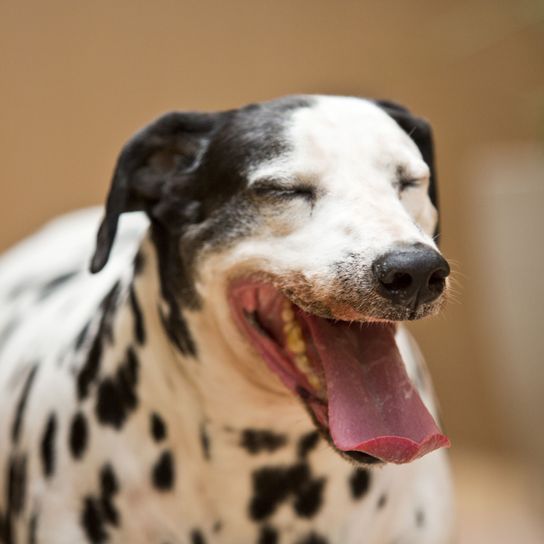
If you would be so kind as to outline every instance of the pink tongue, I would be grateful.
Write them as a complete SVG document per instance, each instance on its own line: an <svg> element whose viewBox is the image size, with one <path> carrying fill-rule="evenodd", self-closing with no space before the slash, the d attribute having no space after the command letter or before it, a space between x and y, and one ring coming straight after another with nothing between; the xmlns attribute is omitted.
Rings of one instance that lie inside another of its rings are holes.
<svg viewBox="0 0 544 544"><path fill-rule="evenodd" d="M311 330L314 343L324 368L328 398L328 417L330 432L336 447L343 451L358 450L387 462L398 463L409 462L438 448L449 446L449 440L440 431L407 375L394 339L394 327L390 325L333 323L326 320L307 316L306 320Z"/></svg>

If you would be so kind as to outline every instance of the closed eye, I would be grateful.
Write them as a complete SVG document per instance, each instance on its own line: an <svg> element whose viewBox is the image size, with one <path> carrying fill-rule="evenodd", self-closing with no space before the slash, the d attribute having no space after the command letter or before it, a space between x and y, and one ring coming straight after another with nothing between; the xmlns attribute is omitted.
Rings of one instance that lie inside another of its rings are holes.
<svg viewBox="0 0 544 544"><path fill-rule="evenodd" d="M397 186L399 193L401 193L406 190L411 188L415 188L420 186L422 181L421 179L401 179L397 182Z"/></svg>
<svg viewBox="0 0 544 544"><path fill-rule="evenodd" d="M261 197L267 197L281 199L303 198L309 201L314 201L316 195L315 188L306 184L289 185L268 181L260 181L252 183L250 189L254 195Z"/></svg>

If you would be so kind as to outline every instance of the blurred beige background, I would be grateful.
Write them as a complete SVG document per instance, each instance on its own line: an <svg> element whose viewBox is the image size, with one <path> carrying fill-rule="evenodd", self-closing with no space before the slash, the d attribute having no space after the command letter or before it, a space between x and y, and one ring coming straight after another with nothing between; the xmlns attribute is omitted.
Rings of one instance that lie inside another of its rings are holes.
<svg viewBox="0 0 544 544"><path fill-rule="evenodd" d="M544 241L544 2L535 0L503 1L482 0L447 2L423 0L409 2L296 0L292 1L93 1L0 1L0 226L0 251L63 211L103 202L117 152L130 134L163 111L174 109L221 109L291 93L317 92L393 98L431 120L436 132L443 229L442 248L456 268L456 299L441 318L416 324L413 328L430 363L451 441L458 487L462 542L544 542L541 531L544 445L542 418L544 414Z"/></svg>

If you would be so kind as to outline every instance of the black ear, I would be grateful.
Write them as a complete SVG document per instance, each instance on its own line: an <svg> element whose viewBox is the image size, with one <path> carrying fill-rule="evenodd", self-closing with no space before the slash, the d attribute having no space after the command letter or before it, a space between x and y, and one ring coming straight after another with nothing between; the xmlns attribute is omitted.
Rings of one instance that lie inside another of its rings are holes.
<svg viewBox="0 0 544 544"><path fill-rule="evenodd" d="M98 231L96 249L90 265L91 272L95 273L101 270L107 262L115 237L120 215L125 212L144 211L153 219L160 219L161 206L166 198L174 194L179 195L190 181L191 175L195 170L206 147L217 120L218 114L172 112L162 116L134 136L124 147L117 161L105 209L105 215ZM194 214L195 210L189 199L184 206L179 207L180 216ZM186 218L180 217L181 222Z"/></svg>
<svg viewBox="0 0 544 544"><path fill-rule="evenodd" d="M429 198L438 212L439 210L437 176L434 155L434 144L432 130L430 125L425 119L412 115L408 109L394 102L385 100L377 100L376 103L389 114L410 137L415 142L419 149L425 162L426 162L430 169ZM437 223L435 236L438 241L439 227Z"/></svg>

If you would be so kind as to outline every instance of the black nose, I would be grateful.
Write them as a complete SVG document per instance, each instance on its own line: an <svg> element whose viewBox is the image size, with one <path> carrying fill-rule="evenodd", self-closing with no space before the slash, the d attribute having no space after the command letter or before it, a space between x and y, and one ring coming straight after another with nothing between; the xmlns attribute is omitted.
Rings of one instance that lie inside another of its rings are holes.
<svg viewBox="0 0 544 544"><path fill-rule="evenodd" d="M381 295L397 304L412 305L434 301L443 291L445 286L445 278L449 275L450 271L448 263L437 251L426 245L420 243L402 247L384 254L375 260L372 267L374 275L379 284L379 290Z"/></svg>

